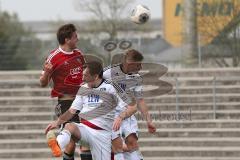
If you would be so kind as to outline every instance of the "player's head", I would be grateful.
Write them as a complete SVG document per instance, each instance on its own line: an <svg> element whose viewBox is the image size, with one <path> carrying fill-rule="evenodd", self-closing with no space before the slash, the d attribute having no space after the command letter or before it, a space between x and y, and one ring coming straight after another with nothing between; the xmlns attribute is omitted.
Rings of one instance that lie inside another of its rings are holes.
<svg viewBox="0 0 240 160"><path fill-rule="evenodd" d="M78 41L78 39L76 31L76 27L72 24L66 24L62 26L58 29L57 34L57 38L60 45L68 45L69 48L74 49L75 49Z"/></svg>
<svg viewBox="0 0 240 160"><path fill-rule="evenodd" d="M102 79L103 75L103 68L101 63L97 61L90 61L92 62L87 62L84 66L83 77L83 81L87 83L97 81L95 80Z"/></svg>
<svg viewBox="0 0 240 160"><path fill-rule="evenodd" d="M142 61L144 57L143 56L139 51L132 49L128 50L127 50L124 56L123 63L125 69L126 67L127 72L130 73L135 73L141 70L142 68Z"/></svg>

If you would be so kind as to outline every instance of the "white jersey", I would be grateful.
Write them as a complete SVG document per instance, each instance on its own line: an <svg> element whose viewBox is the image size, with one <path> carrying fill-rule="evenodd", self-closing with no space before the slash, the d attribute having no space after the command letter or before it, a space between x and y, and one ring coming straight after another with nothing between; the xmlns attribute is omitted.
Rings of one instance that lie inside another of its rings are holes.
<svg viewBox="0 0 240 160"><path fill-rule="evenodd" d="M104 79L108 79L118 84L125 92L129 94L129 93L133 95L135 99L140 99L144 96L143 95L142 89L143 91L142 82L142 77L138 74L127 74L123 72L120 66L120 64L116 64L118 65L115 65L104 68L104 72L103 75Z"/></svg>
<svg viewBox="0 0 240 160"><path fill-rule="evenodd" d="M83 84L79 90L78 94L77 94L75 99L72 104L71 108L75 109L79 111L80 111L79 116L82 118L86 119L91 123L103 129L111 131L115 113L116 111L116 106L123 108L123 110L126 109L127 104L123 102L121 98L119 96L119 92L122 92L122 89L118 90L118 88L113 86L111 82L109 81L103 80L103 82L96 88L89 88L87 84Z"/></svg>

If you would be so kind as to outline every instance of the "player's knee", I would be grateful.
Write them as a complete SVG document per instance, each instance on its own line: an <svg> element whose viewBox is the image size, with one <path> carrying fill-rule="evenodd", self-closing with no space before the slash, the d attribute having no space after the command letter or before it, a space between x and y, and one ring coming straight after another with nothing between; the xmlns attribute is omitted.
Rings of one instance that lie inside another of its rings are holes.
<svg viewBox="0 0 240 160"><path fill-rule="evenodd" d="M137 138L135 137L127 137L126 144L129 150L136 150L138 147Z"/></svg>
<svg viewBox="0 0 240 160"><path fill-rule="evenodd" d="M115 143L112 145L112 149L114 153L124 152L123 151L123 147L122 143Z"/></svg>
<svg viewBox="0 0 240 160"><path fill-rule="evenodd" d="M119 137L113 140L112 141L112 149L114 153L124 152L123 151L123 142L121 138Z"/></svg>
<svg viewBox="0 0 240 160"><path fill-rule="evenodd" d="M70 132L72 135L76 129L76 125L72 123L68 123L64 125L66 126L64 128Z"/></svg>

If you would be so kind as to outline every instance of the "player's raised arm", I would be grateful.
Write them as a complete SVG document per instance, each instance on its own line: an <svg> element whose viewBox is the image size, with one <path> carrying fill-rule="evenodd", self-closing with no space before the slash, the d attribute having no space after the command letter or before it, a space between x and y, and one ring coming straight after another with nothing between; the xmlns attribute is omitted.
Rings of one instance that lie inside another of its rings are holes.
<svg viewBox="0 0 240 160"><path fill-rule="evenodd" d="M50 76L52 70L52 66L53 68L52 64L46 61L44 65L44 68L40 77L40 86L42 87L46 87L48 85L50 78L51 74Z"/></svg>
<svg viewBox="0 0 240 160"><path fill-rule="evenodd" d="M135 100L136 99L129 95L122 89L116 83L112 82L113 85L115 90L116 90L115 95L118 99L118 107L122 108L126 108L115 118L113 125L113 130L115 131L119 129L122 121L127 118L128 118L134 114L137 110L137 105Z"/></svg>

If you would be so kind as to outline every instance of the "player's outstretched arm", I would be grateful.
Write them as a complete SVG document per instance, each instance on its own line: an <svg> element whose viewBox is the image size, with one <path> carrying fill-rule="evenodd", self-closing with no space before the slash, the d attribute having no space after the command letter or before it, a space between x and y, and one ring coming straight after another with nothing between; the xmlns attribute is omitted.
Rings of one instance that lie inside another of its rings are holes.
<svg viewBox="0 0 240 160"><path fill-rule="evenodd" d="M63 114L55 121L54 121L47 126L45 130L45 134L47 134L48 131L58 127L59 126L72 118L77 111L76 109L71 108L69 109Z"/></svg>
<svg viewBox="0 0 240 160"><path fill-rule="evenodd" d="M126 111L125 109L122 113L121 112L119 116L123 118L121 119L125 119L130 117L137 112L137 105L134 101L134 103L128 105L126 109Z"/></svg>
<svg viewBox="0 0 240 160"><path fill-rule="evenodd" d="M148 111L148 108L143 98L138 100L139 107L138 107L144 120L146 120L148 128L148 132L150 133L154 133L156 132L156 128L152 121L151 117Z"/></svg>
<svg viewBox="0 0 240 160"><path fill-rule="evenodd" d="M120 127L123 120L130 117L131 116L135 113L136 113L137 109L137 106L135 102L134 104L132 104L128 105L126 109L122 112L120 113L118 117L116 117L113 123L113 130L115 131L119 130Z"/></svg>

